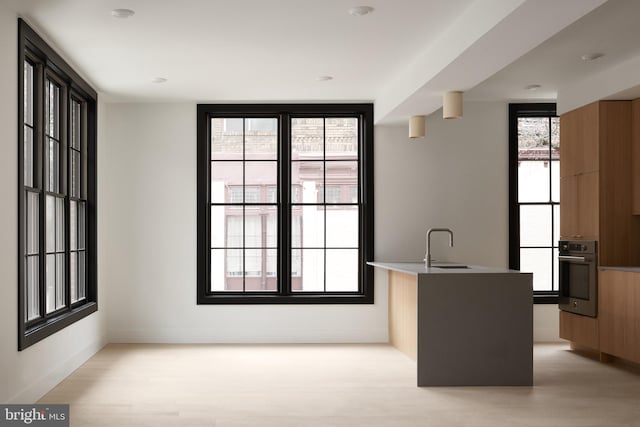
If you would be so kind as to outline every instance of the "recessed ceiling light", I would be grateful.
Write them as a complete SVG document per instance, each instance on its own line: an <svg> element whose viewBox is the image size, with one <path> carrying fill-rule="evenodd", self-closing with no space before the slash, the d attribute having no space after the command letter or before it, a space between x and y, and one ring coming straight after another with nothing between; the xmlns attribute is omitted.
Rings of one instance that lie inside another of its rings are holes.
<svg viewBox="0 0 640 427"><path fill-rule="evenodd" d="M114 9L111 11L111 15L116 18L123 19L129 18L130 17L134 15L135 13L133 10L129 9Z"/></svg>
<svg viewBox="0 0 640 427"><path fill-rule="evenodd" d="M348 10L348 13L353 16L363 16L372 13L374 10L374 8L369 6L355 6L357 7L353 7Z"/></svg>
<svg viewBox="0 0 640 427"><path fill-rule="evenodd" d="M581 56L581 59L584 61L592 61L600 58L604 56L604 54L602 53L589 53Z"/></svg>
<svg viewBox="0 0 640 427"><path fill-rule="evenodd" d="M525 86L525 89L529 91L535 91L542 87L538 84L532 84L530 85Z"/></svg>
<svg viewBox="0 0 640 427"><path fill-rule="evenodd" d="M318 76L316 79L316 81L329 81L333 79L333 76L325 75L323 76Z"/></svg>
<svg viewBox="0 0 640 427"><path fill-rule="evenodd" d="M167 79L162 77L156 77L151 80L152 83L163 83L167 82Z"/></svg>

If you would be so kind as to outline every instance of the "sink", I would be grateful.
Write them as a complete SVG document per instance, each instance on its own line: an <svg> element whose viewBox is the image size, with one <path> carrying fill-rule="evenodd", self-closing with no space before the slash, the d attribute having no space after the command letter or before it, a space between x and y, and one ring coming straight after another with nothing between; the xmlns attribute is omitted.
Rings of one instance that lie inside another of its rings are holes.
<svg viewBox="0 0 640 427"><path fill-rule="evenodd" d="M451 262L436 262L431 264L433 268L454 269L464 269L469 268L467 265L459 264Z"/></svg>

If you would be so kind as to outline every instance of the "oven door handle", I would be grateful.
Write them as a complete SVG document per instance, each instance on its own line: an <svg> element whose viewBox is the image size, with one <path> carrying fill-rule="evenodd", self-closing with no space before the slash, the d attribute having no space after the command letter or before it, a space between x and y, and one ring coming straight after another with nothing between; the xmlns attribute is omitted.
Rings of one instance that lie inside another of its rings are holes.
<svg viewBox="0 0 640 427"><path fill-rule="evenodd" d="M575 261L584 262L586 261L585 257L575 256L558 256L558 259L561 261Z"/></svg>

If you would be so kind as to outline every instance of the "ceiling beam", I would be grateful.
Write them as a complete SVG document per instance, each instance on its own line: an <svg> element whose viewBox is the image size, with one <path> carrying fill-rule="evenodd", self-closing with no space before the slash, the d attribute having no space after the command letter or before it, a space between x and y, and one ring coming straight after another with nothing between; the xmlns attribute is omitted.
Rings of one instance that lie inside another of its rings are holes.
<svg viewBox="0 0 640 427"><path fill-rule="evenodd" d="M405 122L412 115L428 115L441 108L441 95L448 90L468 90L480 83L564 28L605 2L605 0L476 0L433 44L426 46L424 51L376 97L376 124Z"/></svg>

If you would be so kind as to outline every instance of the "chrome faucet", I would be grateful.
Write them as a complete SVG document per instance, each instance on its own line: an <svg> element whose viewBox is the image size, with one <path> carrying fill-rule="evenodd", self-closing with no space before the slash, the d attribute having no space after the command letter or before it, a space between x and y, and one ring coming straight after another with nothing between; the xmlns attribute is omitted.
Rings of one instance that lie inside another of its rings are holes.
<svg viewBox="0 0 640 427"><path fill-rule="evenodd" d="M425 260L426 268L431 268L431 256L430 237L433 232L449 232L449 246L453 248L453 233L451 229L447 228L432 228L427 231L426 240L426 253Z"/></svg>

